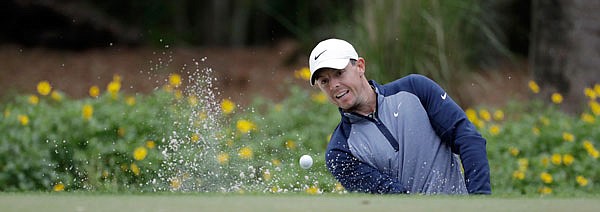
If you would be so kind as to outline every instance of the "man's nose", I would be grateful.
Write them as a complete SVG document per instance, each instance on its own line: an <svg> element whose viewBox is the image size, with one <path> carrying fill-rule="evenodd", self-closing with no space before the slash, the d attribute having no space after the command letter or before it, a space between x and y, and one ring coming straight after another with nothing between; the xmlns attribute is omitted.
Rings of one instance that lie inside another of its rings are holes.
<svg viewBox="0 0 600 212"><path fill-rule="evenodd" d="M330 77L330 81L329 83L330 89L336 88L340 86L339 82L340 82L338 78L334 77L332 77L331 79Z"/></svg>

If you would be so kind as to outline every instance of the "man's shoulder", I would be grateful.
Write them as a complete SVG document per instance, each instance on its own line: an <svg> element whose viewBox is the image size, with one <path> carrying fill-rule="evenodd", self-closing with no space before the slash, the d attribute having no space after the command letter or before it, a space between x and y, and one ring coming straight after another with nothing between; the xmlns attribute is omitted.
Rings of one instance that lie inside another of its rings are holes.
<svg viewBox="0 0 600 212"><path fill-rule="evenodd" d="M399 92L404 91L414 93L418 90L423 88L423 87L428 85L432 81L424 75L416 74L411 74L406 76L405 76L396 80L380 86L380 91L382 95L386 96L395 94Z"/></svg>

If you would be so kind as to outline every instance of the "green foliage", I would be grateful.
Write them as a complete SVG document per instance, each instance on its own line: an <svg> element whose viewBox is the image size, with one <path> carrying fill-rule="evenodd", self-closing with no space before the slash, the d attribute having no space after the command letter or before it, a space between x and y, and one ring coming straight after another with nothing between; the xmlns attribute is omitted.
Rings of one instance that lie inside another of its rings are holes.
<svg viewBox="0 0 600 212"><path fill-rule="evenodd" d="M159 141L170 128L163 126L171 117L160 110L171 101L164 92L157 92L148 96L128 97L107 94L96 98L89 98L78 100L64 99L56 100L46 96L22 96L3 106L4 115L0 124L1 135L0 161L0 178L1 190L47 190L60 183L67 189L78 189L109 190L135 188L153 175L161 159L156 149L146 147L148 141L159 146ZM148 153L144 160L138 162L132 157L136 147L144 147ZM84 118L83 111L84 106L92 107L92 111L89 119ZM143 170L138 173L132 172L132 164Z"/></svg>
<svg viewBox="0 0 600 212"><path fill-rule="evenodd" d="M355 30L349 34L347 39L354 43L360 55L368 60L368 76L384 83L412 73L419 73L430 77L447 89L452 91L463 76L473 70L472 65L481 60L481 52L504 51L502 45L498 42L491 23L487 22L485 14L482 10L482 2L474 0L451 0L447 1L435 0L417 0L395 1L382 0L360 2L363 10L357 13Z"/></svg>
<svg viewBox="0 0 600 212"><path fill-rule="evenodd" d="M168 86L146 95L129 96L113 91L100 96L81 99L56 98L56 96L20 95L2 105L0 124L0 191L48 191L52 190L132 191L275 192L305 192L313 194L323 192L344 192L325 168L324 153L329 137L340 119L337 109L327 102L326 96L316 90L307 90L289 83L289 96L280 103L257 97L249 107L243 108L230 101L207 100L200 94L181 95L181 91ZM549 106L538 101L512 103L503 108L490 108L466 109L467 115L487 140L493 190L495 194L560 195L573 195L597 193L600 173L596 168L600 137L598 117L600 109L592 89L588 89L591 107L579 118L560 112L560 100ZM299 167L298 160L304 154L312 155L315 163L310 169L305 170ZM94 108L91 113L83 108Z"/></svg>
<svg viewBox="0 0 600 212"><path fill-rule="evenodd" d="M488 141L488 156L490 163L493 191L500 194L508 193L517 194L553 194L565 196L597 192L600 173L595 167L598 162L598 151L600 136L596 129L600 128L600 123L596 120L599 114L595 114L589 109L579 118L564 113L559 110L559 105L546 105L539 101L533 101L528 103L513 102L504 109L496 109L495 113L506 114L507 118L482 118L490 115L489 109L481 108L477 111L470 109L466 110L470 120L477 125L479 130Z"/></svg>

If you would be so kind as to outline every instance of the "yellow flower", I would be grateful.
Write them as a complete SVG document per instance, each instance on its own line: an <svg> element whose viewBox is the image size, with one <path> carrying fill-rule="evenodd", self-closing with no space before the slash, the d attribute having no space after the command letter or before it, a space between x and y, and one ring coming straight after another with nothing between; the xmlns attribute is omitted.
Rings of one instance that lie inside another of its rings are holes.
<svg viewBox="0 0 600 212"><path fill-rule="evenodd" d="M268 171L270 170L265 170L264 172L263 170L263 174L262 176L264 181L268 181L272 179L272 176L270 172Z"/></svg>
<svg viewBox="0 0 600 212"><path fill-rule="evenodd" d="M596 94L596 96L600 96L600 84L595 84L594 86L594 90Z"/></svg>
<svg viewBox="0 0 600 212"><path fill-rule="evenodd" d="M109 92L112 96L113 98L116 97L117 93L119 92L121 87L121 83L117 81L111 81L107 86L107 92Z"/></svg>
<svg viewBox="0 0 600 212"><path fill-rule="evenodd" d="M307 81L310 80L310 69L308 67L304 67L300 69L295 71L294 74L295 78L300 79Z"/></svg>
<svg viewBox="0 0 600 212"><path fill-rule="evenodd" d="M138 161L140 161L146 158L147 154L147 149L145 147L141 146L135 149L133 153L133 158Z"/></svg>
<svg viewBox="0 0 600 212"><path fill-rule="evenodd" d="M533 127L532 129L532 133L537 136L541 135L540 134L540 129L537 127Z"/></svg>
<svg viewBox="0 0 600 212"><path fill-rule="evenodd" d="M230 139L228 139L225 144L227 147L232 147L234 143L234 141Z"/></svg>
<svg viewBox="0 0 600 212"><path fill-rule="evenodd" d="M146 141L146 145L145 146L150 149L156 148L155 147L155 142L151 140L147 140L149 141Z"/></svg>
<svg viewBox="0 0 600 212"><path fill-rule="evenodd" d="M543 187L539 189L539 192L543 195L550 194L552 193L552 189L548 187L544 186Z"/></svg>
<svg viewBox="0 0 600 212"><path fill-rule="evenodd" d="M244 133L249 133L254 130L256 129L256 127L254 123L250 121L243 119L237 121L236 126L239 132Z"/></svg>
<svg viewBox="0 0 600 212"><path fill-rule="evenodd" d="M27 115L18 115L18 119L21 125L25 126L28 125L29 121L29 119Z"/></svg>
<svg viewBox="0 0 600 212"><path fill-rule="evenodd" d="M199 140L200 139L199 134L196 133L192 134L192 135L190 139L193 143L197 143Z"/></svg>
<svg viewBox="0 0 600 212"><path fill-rule="evenodd" d="M551 162L555 165L560 165L562 161L562 158L560 154L555 153L555 155L554 153L551 157Z"/></svg>
<svg viewBox="0 0 600 212"><path fill-rule="evenodd" d="M584 140L583 143L583 145L584 149L588 150L590 149L594 149L593 143L592 142L588 140Z"/></svg>
<svg viewBox="0 0 600 212"><path fill-rule="evenodd" d="M58 192L64 191L65 187L65 185L64 184L59 182L60 183L55 184L53 187L53 191Z"/></svg>
<svg viewBox="0 0 600 212"><path fill-rule="evenodd" d="M568 132L563 132L562 136L564 141L569 142L573 142L575 138L574 135Z"/></svg>
<svg viewBox="0 0 600 212"><path fill-rule="evenodd" d="M477 112L474 109L468 108L465 112L466 115L469 120L470 121L474 123L478 118L477 116Z"/></svg>
<svg viewBox="0 0 600 212"><path fill-rule="evenodd" d="M58 102L60 102L62 100L62 96L59 92L55 91L52 91L51 94L50 93L52 99Z"/></svg>
<svg viewBox="0 0 600 212"><path fill-rule="evenodd" d="M583 186L581 187L588 185L588 179L580 175L576 177L576 182L580 185L578 186Z"/></svg>
<svg viewBox="0 0 600 212"><path fill-rule="evenodd" d="M551 160L547 157L542 157L541 160L541 164L545 167L547 167L549 163L549 160Z"/></svg>
<svg viewBox="0 0 600 212"><path fill-rule="evenodd" d="M287 140L285 143L285 147L289 150L293 150L297 147L296 146L295 142L291 140Z"/></svg>
<svg viewBox="0 0 600 212"><path fill-rule="evenodd" d="M574 157L570 154L564 154L562 160L563 160L563 164L568 166L572 164L574 161Z"/></svg>
<svg viewBox="0 0 600 212"><path fill-rule="evenodd" d="M478 129L483 129L485 127L485 123L484 121L480 119L476 119L473 123Z"/></svg>
<svg viewBox="0 0 600 212"><path fill-rule="evenodd" d="M235 103L230 100L226 99L223 99L221 103L221 109L224 114L230 114L234 111L236 107Z"/></svg>
<svg viewBox="0 0 600 212"><path fill-rule="evenodd" d="M98 86L94 85L93 87L92 85L89 89L89 95L94 98L98 97L100 93L100 90Z"/></svg>
<svg viewBox="0 0 600 212"><path fill-rule="evenodd" d="M590 101L589 104L589 106L593 114L597 116L600 116L600 104L598 102L594 101Z"/></svg>
<svg viewBox="0 0 600 212"><path fill-rule="evenodd" d="M130 166L130 169L137 177L140 173L140 168L134 163L133 162Z"/></svg>
<svg viewBox="0 0 600 212"><path fill-rule="evenodd" d="M520 152L518 148L514 147L510 147L509 150L509 151L511 155L517 157Z"/></svg>
<svg viewBox="0 0 600 212"><path fill-rule="evenodd" d="M101 176L103 179L107 179L110 175L110 174L107 170L103 170Z"/></svg>
<svg viewBox="0 0 600 212"><path fill-rule="evenodd" d="M88 104L85 104L82 109L82 118L83 116L84 120L88 120L92 117L94 110L92 106Z"/></svg>
<svg viewBox="0 0 600 212"><path fill-rule="evenodd" d="M217 161L219 164L223 164L228 163L229 159L229 154L225 153L221 153L217 155Z"/></svg>
<svg viewBox="0 0 600 212"><path fill-rule="evenodd" d="M182 98L183 96L182 91L180 90L175 90L174 94L176 99L178 99L178 100Z"/></svg>
<svg viewBox="0 0 600 212"><path fill-rule="evenodd" d="M595 100L597 97L597 95L595 91L591 88L585 88L584 91L585 96L587 97L591 100Z"/></svg>
<svg viewBox="0 0 600 212"><path fill-rule="evenodd" d="M207 113L205 112L201 112L198 114L198 118L202 121L207 119L208 117Z"/></svg>
<svg viewBox="0 0 600 212"><path fill-rule="evenodd" d="M312 94L311 99L315 102L320 104L324 104L327 103L327 96L322 92L318 92L320 93Z"/></svg>
<svg viewBox="0 0 600 212"><path fill-rule="evenodd" d="M600 152L594 149L594 150L588 152L589 155L595 159L598 159L599 155L600 157Z"/></svg>
<svg viewBox="0 0 600 212"><path fill-rule="evenodd" d="M124 137L126 133L126 131L124 127L119 127L117 130L117 135L120 137Z"/></svg>
<svg viewBox="0 0 600 212"><path fill-rule="evenodd" d="M318 187L316 186L312 186L306 189L306 193L313 195L319 194L321 193Z"/></svg>
<svg viewBox="0 0 600 212"><path fill-rule="evenodd" d="M524 158L519 158L521 159L518 159L519 170L522 171L526 171L528 169L528 165L529 165L528 159Z"/></svg>
<svg viewBox="0 0 600 212"><path fill-rule="evenodd" d="M486 121L490 121L491 119L491 115L488 110L484 109L480 109L479 111L479 115L482 119Z"/></svg>
<svg viewBox="0 0 600 212"><path fill-rule="evenodd" d="M531 91L535 94L539 93L540 89L538 85L535 81L531 80L528 83L528 85Z"/></svg>
<svg viewBox="0 0 600 212"><path fill-rule="evenodd" d="M249 147L246 146L246 147L241 148L238 153L238 156L243 159L247 159L247 160L252 158L253 156L253 150Z"/></svg>
<svg viewBox="0 0 600 212"><path fill-rule="evenodd" d="M588 113L583 113L581 116L582 121L586 123L591 124L595 123L595 117Z"/></svg>
<svg viewBox="0 0 600 212"><path fill-rule="evenodd" d="M497 125L495 124L491 126L489 130L490 130L490 134L494 136L499 134L500 132L500 127Z"/></svg>
<svg viewBox="0 0 600 212"><path fill-rule="evenodd" d="M583 146L586 151L587 151L588 155L595 159L597 159L600 155L599 151L594 147L593 143L588 140L584 140L583 142Z"/></svg>
<svg viewBox="0 0 600 212"><path fill-rule="evenodd" d="M130 96L126 98L125 101L127 105L131 106L135 105L136 101L135 97Z"/></svg>
<svg viewBox="0 0 600 212"><path fill-rule="evenodd" d="M181 186L181 181L177 178L172 178L168 181L170 181L170 185L171 189L176 190L180 188Z"/></svg>
<svg viewBox="0 0 600 212"><path fill-rule="evenodd" d="M344 191L345 189L342 185L341 183L337 182L335 185L335 189L334 187L335 191L341 192L339 191Z"/></svg>
<svg viewBox="0 0 600 212"><path fill-rule="evenodd" d="M494 120L499 121L503 120L504 118L504 112L501 110L496 110L494 113L493 118L494 116Z"/></svg>
<svg viewBox="0 0 600 212"><path fill-rule="evenodd" d="M271 161L274 166L280 166L281 165L281 161L277 159L272 159L272 161Z"/></svg>
<svg viewBox="0 0 600 212"><path fill-rule="evenodd" d="M164 85L163 88L163 90L168 93L171 93L173 90L172 86L171 86L167 84L168 85Z"/></svg>
<svg viewBox="0 0 600 212"><path fill-rule="evenodd" d="M174 86L172 87L177 87L181 85L181 76L179 74L173 73L169 75L169 85Z"/></svg>
<svg viewBox="0 0 600 212"><path fill-rule="evenodd" d="M196 96L189 96L188 99L188 103L192 106L197 106L198 102L198 100Z"/></svg>
<svg viewBox="0 0 600 212"><path fill-rule="evenodd" d="M551 99L553 103L558 104L562 103L563 99L563 96L559 93L554 93L551 95Z"/></svg>
<svg viewBox="0 0 600 212"><path fill-rule="evenodd" d="M39 97L35 95L30 95L28 99L28 102L33 105L37 105L39 102Z"/></svg>
<svg viewBox="0 0 600 212"><path fill-rule="evenodd" d="M540 175L540 179L541 179L543 183L548 184L552 183L553 182L553 178L552 175L546 172L542 172Z"/></svg>
<svg viewBox="0 0 600 212"><path fill-rule="evenodd" d="M512 175L513 179L522 180L525 178L525 172L520 170L515 170L517 171L514 171Z"/></svg>
<svg viewBox="0 0 600 212"><path fill-rule="evenodd" d="M114 74L113 77L113 81L117 82L121 82L121 78L122 79L120 75L116 74Z"/></svg>
<svg viewBox="0 0 600 212"><path fill-rule="evenodd" d="M47 81L42 81L37 84L37 90L39 94L43 96L47 96L51 92L52 88L49 82Z"/></svg>
<svg viewBox="0 0 600 212"><path fill-rule="evenodd" d="M279 187L277 186L272 186L274 187L270 187L272 188L270 189L272 193L277 193L281 191Z"/></svg>
<svg viewBox="0 0 600 212"><path fill-rule="evenodd" d="M276 105L275 103L274 110L277 112L281 112L283 108L282 104L278 103Z"/></svg>

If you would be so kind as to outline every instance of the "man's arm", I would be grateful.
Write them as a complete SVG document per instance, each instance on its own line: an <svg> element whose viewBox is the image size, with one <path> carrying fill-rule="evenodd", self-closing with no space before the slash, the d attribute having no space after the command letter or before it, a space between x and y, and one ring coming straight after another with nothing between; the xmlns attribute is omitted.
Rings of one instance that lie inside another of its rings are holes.
<svg viewBox="0 0 600 212"><path fill-rule="evenodd" d="M408 189L403 186L400 182L380 172L367 164L361 162L350 153L340 149L332 149L326 153L326 163L327 167L334 177L349 191L353 191L380 194L391 194L408 193Z"/></svg>
<svg viewBox="0 0 600 212"><path fill-rule="evenodd" d="M416 93L427 112L432 126L443 142L448 142L451 146L453 152L460 155L461 160L465 173L465 179L468 192L472 194L491 194L489 167L486 150L486 141L479 133L471 122L467 118L464 112L437 83L421 75L410 75L411 83Z"/></svg>

